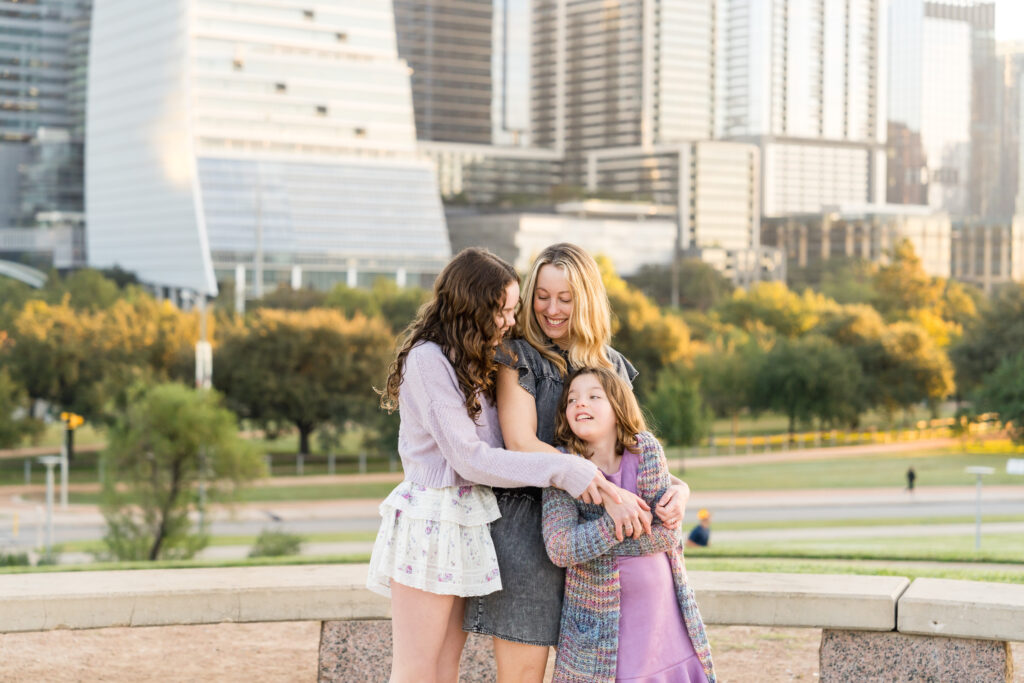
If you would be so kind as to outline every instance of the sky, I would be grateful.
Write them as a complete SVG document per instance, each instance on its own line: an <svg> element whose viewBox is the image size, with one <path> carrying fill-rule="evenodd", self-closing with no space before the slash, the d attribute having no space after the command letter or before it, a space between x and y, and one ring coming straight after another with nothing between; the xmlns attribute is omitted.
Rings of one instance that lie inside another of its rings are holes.
<svg viewBox="0 0 1024 683"><path fill-rule="evenodd" d="M1011 40L1024 41L1024 0L996 0L996 40Z"/></svg>

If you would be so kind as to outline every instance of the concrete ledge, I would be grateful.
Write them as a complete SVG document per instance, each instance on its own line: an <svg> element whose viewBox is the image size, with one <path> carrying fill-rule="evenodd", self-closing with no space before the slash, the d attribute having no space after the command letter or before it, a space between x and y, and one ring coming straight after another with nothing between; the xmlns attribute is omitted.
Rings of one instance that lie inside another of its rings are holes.
<svg viewBox="0 0 1024 683"><path fill-rule="evenodd" d="M901 633L995 640L1024 641L1024 585L940 579L921 578L915 580L898 602L898 629Z"/></svg>
<svg viewBox="0 0 1024 683"><path fill-rule="evenodd" d="M390 601L365 589L366 565L312 565L306 566L114 571L25 574L0 576L0 632L233 622L368 619L390 619Z"/></svg>
<svg viewBox="0 0 1024 683"><path fill-rule="evenodd" d="M0 576L0 632L205 623L308 620L390 619L390 602L365 588L366 565L302 565L298 566L48 573ZM906 578L845 575L777 574L725 572L692 572L689 576L706 623L875 630L894 629L896 600L909 584Z"/></svg>
<svg viewBox="0 0 1024 683"><path fill-rule="evenodd" d="M776 626L892 631L896 625L896 602L911 583L903 577L839 575L743 573L739 572L691 572L690 576L705 623L727 625Z"/></svg>

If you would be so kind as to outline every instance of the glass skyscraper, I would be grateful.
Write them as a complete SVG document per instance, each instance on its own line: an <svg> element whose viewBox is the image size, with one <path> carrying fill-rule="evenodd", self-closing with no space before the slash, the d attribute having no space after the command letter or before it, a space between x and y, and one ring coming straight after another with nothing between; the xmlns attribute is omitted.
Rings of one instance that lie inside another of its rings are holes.
<svg viewBox="0 0 1024 683"><path fill-rule="evenodd" d="M74 87L76 76L84 71L81 51L75 51L75 41L83 37L75 28L88 23L90 1L85 0L36 0L32 2L3 2L3 10L0 14L0 227L17 224L32 225L35 218L34 213L25 213L24 206L41 206L51 211L81 211L81 130L83 122L81 110L75 108ZM48 176L61 175L65 180L77 182L77 188L63 188L64 197L42 196L40 187L31 188L35 196L23 201L21 190L32 181L21 174L26 167L30 174ZM61 130L69 133L51 133L43 140L37 140L40 129ZM68 193L78 196L77 202L68 203ZM62 144L64 149L55 151Z"/></svg>
<svg viewBox="0 0 1024 683"><path fill-rule="evenodd" d="M256 295L281 280L325 287L338 279L356 286L384 274L404 283L429 282L451 255L433 166L417 156L408 66L397 55L394 20L390 0L318 2L307 5L240 0L169 0L141 5L133 0L97 0L93 20L88 97L87 165L88 251L92 266L119 265L158 285L215 295L218 283L244 271ZM145 45L145 59L132 58Z"/></svg>
<svg viewBox="0 0 1024 683"><path fill-rule="evenodd" d="M823 205L846 203L870 203L884 201L886 167L884 149L886 135L884 89L885 26L882 0L717 0L717 85L716 134L724 138L754 142L762 148L762 212L768 216L820 211Z"/></svg>
<svg viewBox="0 0 1024 683"><path fill-rule="evenodd" d="M890 132L890 174L888 200L895 203L923 203L958 216L991 212L991 189L996 181L992 175L998 167L998 129L995 109L998 72L994 57L994 2L932 2L924 0L892 0L889 6L890 35L889 46L889 98L888 117Z"/></svg>

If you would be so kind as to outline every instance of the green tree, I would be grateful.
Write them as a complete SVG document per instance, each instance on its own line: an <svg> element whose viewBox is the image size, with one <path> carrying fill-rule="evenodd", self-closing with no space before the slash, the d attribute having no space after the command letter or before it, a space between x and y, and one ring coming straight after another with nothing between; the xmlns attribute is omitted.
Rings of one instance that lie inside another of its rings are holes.
<svg viewBox="0 0 1024 683"><path fill-rule="evenodd" d="M263 474L263 466L256 449L239 437L235 416L223 406L220 395L213 391L197 391L176 383L167 383L140 390L111 429L108 444L102 455L105 477L102 510L109 528L103 542L114 557L124 560L190 558L209 541L204 528L193 532L189 516L196 503L196 487L202 475L211 501L229 498L244 482Z"/></svg>
<svg viewBox="0 0 1024 683"><path fill-rule="evenodd" d="M849 400L859 390L862 379L859 365L853 355L821 335L812 334L798 339L779 338L773 348L762 357L754 376L752 403L753 409L777 411L788 417L788 430L791 436L796 432L797 423L809 423L816 418L823 424L848 423L856 419L856 405Z"/></svg>
<svg viewBox="0 0 1024 683"><path fill-rule="evenodd" d="M254 420L273 434L284 424L293 424L299 431L301 453L310 453L309 437L318 426L330 420L340 424L375 413L377 401L373 388L375 382L382 382L393 353L394 338L384 321L358 314L350 319L333 310L324 309L296 312L262 309L244 327L228 333L215 353L214 383L227 397L230 405L243 417Z"/></svg>
<svg viewBox="0 0 1024 683"><path fill-rule="evenodd" d="M738 415L751 404L753 377L761 350L754 343L742 347L725 350L718 350L699 356L695 359L695 369L700 381L700 390L705 401L716 416L730 418L732 423L732 434L735 439L738 432Z"/></svg>
<svg viewBox="0 0 1024 683"><path fill-rule="evenodd" d="M349 287L340 283L329 292L324 301L324 306L341 310L349 318L359 313L369 317L382 316L394 332L400 332L413 320L419 308L429 297L429 292L419 287L399 287L394 280L382 277L376 279L370 290Z"/></svg>
<svg viewBox="0 0 1024 683"><path fill-rule="evenodd" d="M735 285L712 266L696 259L685 259L680 262L678 278L679 284L679 306L684 309L695 309L706 311L729 297L735 289ZM662 307L668 306L672 298L672 284L671 267L666 265L645 265L634 275L625 279L632 285L640 290Z"/></svg>
<svg viewBox="0 0 1024 683"><path fill-rule="evenodd" d="M23 388L16 384L5 368L0 368L0 448L8 448L16 446L26 437L39 433L43 426L41 422L29 417L27 411L27 395ZM0 347L3 347L3 333L0 331ZM24 414L18 416L19 411Z"/></svg>
<svg viewBox="0 0 1024 683"><path fill-rule="evenodd" d="M972 402L977 413L994 412L999 414L1014 442L1019 444L1024 443L1024 352L1019 352L1003 358L995 370L986 376L975 391Z"/></svg>
<svg viewBox="0 0 1024 683"><path fill-rule="evenodd" d="M92 269L80 269L62 278L55 274L51 275L44 288L45 299L55 305L65 300L76 310L96 311L110 307L123 296L116 281L107 278L99 271Z"/></svg>
<svg viewBox="0 0 1024 683"><path fill-rule="evenodd" d="M710 412L703 403L698 380L691 370L679 366L665 367L659 374L655 389L648 404L657 434L669 444L684 446L696 444L709 433L711 421Z"/></svg>
<svg viewBox="0 0 1024 683"><path fill-rule="evenodd" d="M826 262L818 289L823 295L841 304L866 304L875 301L877 294L875 288L874 275L878 267L874 264L860 259L831 259Z"/></svg>
<svg viewBox="0 0 1024 683"><path fill-rule="evenodd" d="M1024 347L1024 283L1011 283L1002 288L976 320L966 326L962 339L951 347L950 355L956 368L956 384L964 394L968 395L981 384L984 379L997 368L1002 360L1015 354Z"/></svg>
<svg viewBox="0 0 1024 683"><path fill-rule="evenodd" d="M379 278L374 284L372 291L373 298L377 303L381 314L395 333L401 332L413 321L419 309L429 298L430 294L427 290L416 287L400 288L394 281L384 278Z"/></svg>
<svg viewBox="0 0 1024 683"><path fill-rule="evenodd" d="M308 310L312 308L320 308L325 305L326 293L310 288L292 289L287 283L280 283L276 289L268 293L256 304L256 308L270 308L292 310Z"/></svg>

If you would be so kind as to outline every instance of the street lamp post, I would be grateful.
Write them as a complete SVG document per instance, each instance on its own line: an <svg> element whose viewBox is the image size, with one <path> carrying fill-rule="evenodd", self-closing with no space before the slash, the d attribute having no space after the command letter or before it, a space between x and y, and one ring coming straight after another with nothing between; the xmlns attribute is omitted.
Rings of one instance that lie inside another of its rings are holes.
<svg viewBox="0 0 1024 683"><path fill-rule="evenodd" d="M981 507L982 485L982 477L993 473L995 468L982 466L973 466L965 468L967 473L976 475L976 521L975 550L979 550L981 541Z"/></svg>
<svg viewBox="0 0 1024 683"><path fill-rule="evenodd" d="M54 495L54 467L62 462L61 456L49 455L51 456L43 456L38 459L40 463L46 467L46 551L48 556L52 552L53 540L53 517Z"/></svg>

